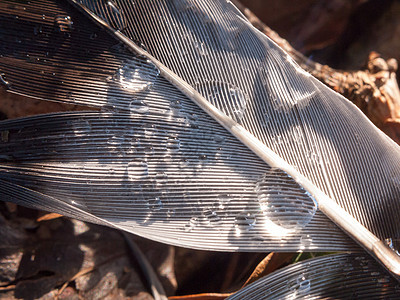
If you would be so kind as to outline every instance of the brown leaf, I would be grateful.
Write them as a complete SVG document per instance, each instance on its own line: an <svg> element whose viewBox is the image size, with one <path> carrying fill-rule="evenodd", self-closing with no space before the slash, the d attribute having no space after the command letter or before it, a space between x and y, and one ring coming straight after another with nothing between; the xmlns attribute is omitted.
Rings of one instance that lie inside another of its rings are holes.
<svg viewBox="0 0 400 300"><path fill-rule="evenodd" d="M55 213L47 213L37 218L37 222L39 222L51 220L58 218L63 217L62 215Z"/></svg>
<svg viewBox="0 0 400 300"><path fill-rule="evenodd" d="M272 272L278 269L290 261L293 257L293 253L280 253L272 252L266 256L257 266L253 272L247 280L243 286L243 287Z"/></svg>

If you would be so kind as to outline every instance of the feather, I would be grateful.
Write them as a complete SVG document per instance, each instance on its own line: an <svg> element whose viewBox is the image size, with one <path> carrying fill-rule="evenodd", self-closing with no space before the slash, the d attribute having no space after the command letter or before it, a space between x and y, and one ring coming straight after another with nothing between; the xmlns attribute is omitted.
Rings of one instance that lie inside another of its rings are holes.
<svg viewBox="0 0 400 300"><path fill-rule="evenodd" d="M311 259L287 266L260 279L230 296L229 300L238 299L397 299L400 291L400 284L380 268L379 264L368 256L357 254L336 254Z"/></svg>
<svg viewBox="0 0 400 300"><path fill-rule="evenodd" d="M2 122L1 131L9 133L9 139L2 143L1 179L15 185L15 192L23 189L34 207L42 207L37 193L57 199L50 209L57 210L57 205L70 215L85 211L92 218L152 239L195 248L245 251L305 249L358 249L321 212L336 222L353 238L394 272L398 273L398 256L382 242L386 239L399 240L399 147L372 125L356 107L300 69L287 54L249 24L235 7L222 1L106 1L81 1L76 5L108 31L109 35L80 16L68 5L62 2L38 1L50 13L40 16L19 11L18 6L3 6L8 15L2 17L2 23L9 27L1 38L7 41L2 48L5 58L0 63L4 82L11 91L44 99L89 105L112 111L101 113L60 114ZM27 14L23 29L37 28L37 38L26 37L12 26L13 8L21 19ZM193 104L191 100L198 104L208 115ZM10 194L18 199L19 191Z"/></svg>

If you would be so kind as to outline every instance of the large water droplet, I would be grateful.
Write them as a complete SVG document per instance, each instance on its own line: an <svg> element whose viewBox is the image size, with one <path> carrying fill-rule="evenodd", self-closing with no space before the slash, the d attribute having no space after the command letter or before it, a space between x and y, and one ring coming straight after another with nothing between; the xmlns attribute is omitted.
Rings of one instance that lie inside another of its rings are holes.
<svg viewBox="0 0 400 300"><path fill-rule="evenodd" d="M196 88L208 101L237 122L240 122L243 118L245 113L248 100L248 96L239 88L228 83L211 81L209 82L196 84Z"/></svg>
<svg viewBox="0 0 400 300"><path fill-rule="evenodd" d="M288 175L284 172L278 169L271 169L264 174L256 184L256 190L261 210L265 218L266 224L266 230L271 234L277 236L284 236L292 232L305 227L315 215L317 208L317 202L303 188Z"/></svg>
<svg viewBox="0 0 400 300"><path fill-rule="evenodd" d="M278 69L274 67L277 63L287 66L288 64L282 61L280 52L275 55L272 53L278 50L272 50L266 58L258 67L258 72L260 77L261 83L265 86L269 96L268 98L273 108L277 111L287 112L291 110L294 105L301 103L302 106L306 106L315 93L315 86L311 83L306 83L299 85L286 84L291 81L289 73L290 69L286 70L281 68Z"/></svg>
<svg viewBox="0 0 400 300"><path fill-rule="evenodd" d="M129 92L134 93L144 91L150 88L154 84L156 80L159 75L159 70L151 63L147 61L135 59L127 61L121 68L120 67L117 71L109 80L118 84L123 89Z"/></svg>
<svg viewBox="0 0 400 300"><path fill-rule="evenodd" d="M129 179L133 181L138 181L143 179L148 176L148 167L147 163L143 162L130 162L127 167L127 174Z"/></svg>

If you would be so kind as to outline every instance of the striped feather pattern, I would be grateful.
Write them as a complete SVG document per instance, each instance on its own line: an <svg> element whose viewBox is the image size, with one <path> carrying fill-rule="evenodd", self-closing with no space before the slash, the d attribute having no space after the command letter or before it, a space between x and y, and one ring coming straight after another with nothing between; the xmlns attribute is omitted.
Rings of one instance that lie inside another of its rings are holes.
<svg viewBox="0 0 400 300"><path fill-rule="evenodd" d="M310 299L397 299L400 292L400 284L384 271L381 268L378 264L369 257L361 255L351 254L336 254L327 256L310 259L281 269L260 279L252 284L242 289L228 298L229 299Z"/></svg>
<svg viewBox="0 0 400 300"><path fill-rule="evenodd" d="M4 183L1 189L5 199L15 198L16 202L119 228L163 242L196 248L233 251L296 250L360 250L335 225L322 215L313 196L286 173L263 162L166 79L157 67L145 57L132 54L119 42L66 2L40 0L33 4L5 1L0 4L1 81L10 91L48 100L81 104L99 108L105 112L65 113L1 122L0 180ZM251 26L229 1L101 1L81 0L80 4L146 50L227 116L240 125L342 207L381 240L390 239L394 248L399 238L400 153L398 146L372 125L356 107L303 71L281 49Z"/></svg>

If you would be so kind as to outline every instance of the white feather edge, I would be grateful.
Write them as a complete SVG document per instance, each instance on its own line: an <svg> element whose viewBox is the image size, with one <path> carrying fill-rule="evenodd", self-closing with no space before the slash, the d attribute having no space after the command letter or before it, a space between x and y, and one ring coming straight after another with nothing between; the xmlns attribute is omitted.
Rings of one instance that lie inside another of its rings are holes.
<svg viewBox="0 0 400 300"><path fill-rule="evenodd" d="M160 70L160 74L181 91L185 95L193 101L201 108L251 150L266 163L272 167L280 169L288 174L314 198L317 203L320 210L387 269L396 279L400 281L400 257L390 249L387 245L361 224L333 200L293 167L269 148L243 127L214 106L190 85L159 61L147 52L138 46L121 32L110 27L107 23L85 7L76 0L69 0L88 15L99 25L107 29L117 39L125 44L134 53L145 57L155 65ZM264 35L249 23L249 25L257 34ZM289 56L288 59L292 60Z"/></svg>

